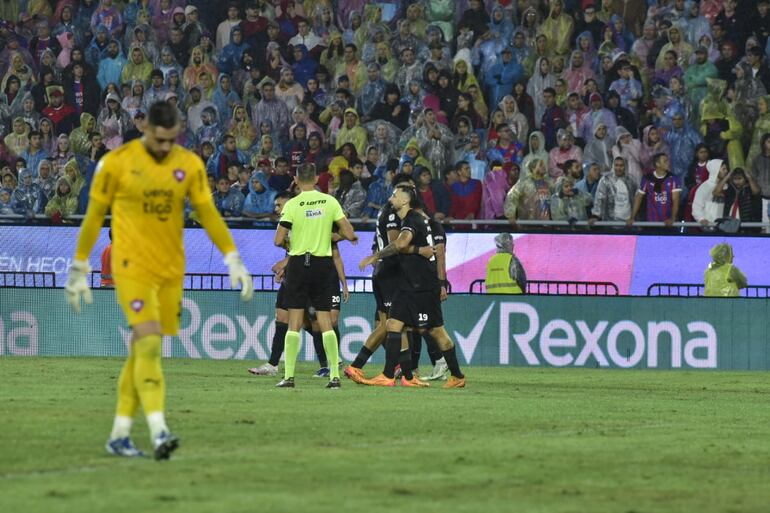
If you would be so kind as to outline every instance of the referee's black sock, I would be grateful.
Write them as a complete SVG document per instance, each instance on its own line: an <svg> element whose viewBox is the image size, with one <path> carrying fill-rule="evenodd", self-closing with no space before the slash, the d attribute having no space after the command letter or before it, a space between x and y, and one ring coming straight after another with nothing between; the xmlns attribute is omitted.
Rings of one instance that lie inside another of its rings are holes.
<svg viewBox="0 0 770 513"><path fill-rule="evenodd" d="M356 357L352 364L352 367L362 369L372 354L372 351L365 346L363 346Z"/></svg>
<svg viewBox="0 0 770 513"><path fill-rule="evenodd" d="M419 366L419 362L421 355L422 341L421 334L416 331L411 331L408 335L409 341L409 345L411 353L411 368L416 370Z"/></svg>
<svg viewBox="0 0 770 513"><path fill-rule="evenodd" d="M274 366L278 366L280 358L284 351L286 333L288 329L288 323L276 322L274 335L271 347L271 354L268 363Z"/></svg>
<svg viewBox="0 0 770 513"><path fill-rule="evenodd" d="M436 361L440 360L443 356L441 351L438 346L434 338L426 331L423 335L424 340L425 340L429 355L432 365L435 365Z"/></svg>
<svg viewBox="0 0 770 513"><path fill-rule="evenodd" d="M399 360L401 349L401 333L397 332L388 332L386 337L385 344L386 361L383 373L387 378L393 379L395 374L395 368Z"/></svg>
<svg viewBox="0 0 770 513"><path fill-rule="evenodd" d="M464 374L461 372L456 355L455 345L452 348L443 352L444 357L447 363L448 368L449 368L451 375L457 378L464 378Z"/></svg>
<svg viewBox="0 0 770 513"><path fill-rule="evenodd" d="M323 345L322 332L312 331L312 338L315 352L319 361L320 367L324 368L328 367L328 362L326 352Z"/></svg>
<svg viewBox="0 0 770 513"><path fill-rule="evenodd" d="M413 380L412 363L412 357L411 353L409 349L405 349L400 352L399 361L400 369L401 367L402 376L408 380Z"/></svg>

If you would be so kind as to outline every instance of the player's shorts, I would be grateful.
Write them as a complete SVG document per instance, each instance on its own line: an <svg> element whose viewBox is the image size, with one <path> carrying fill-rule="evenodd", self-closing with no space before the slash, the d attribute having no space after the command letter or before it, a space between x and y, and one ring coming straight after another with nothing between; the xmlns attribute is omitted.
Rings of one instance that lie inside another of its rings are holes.
<svg viewBox="0 0 770 513"><path fill-rule="evenodd" d="M286 305L286 283L284 280L281 284L277 292L275 307L277 309L283 310L287 310L288 308Z"/></svg>
<svg viewBox="0 0 770 513"><path fill-rule="evenodd" d="M392 304L393 297L398 288L398 276L390 273L382 273L375 276L372 281L373 291L376 302L377 311L385 313L389 312Z"/></svg>
<svg viewBox="0 0 770 513"><path fill-rule="evenodd" d="M146 282L130 277L114 275L116 298L123 311L130 327L152 321L160 322L163 335L177 335L179 329L182 307L183 279L174 280L157 283Z"/></svg>
<svg viewBox="0 0 770 513"><path fill-rule="evenodd" d="M430 291L406 291L399 289L394 294L388 316L393 319L403 322L406 326L419 329L429 329L445 325L444 324L439 291L434 290Z"/></svg>
<svg viewBox="0 0 770 513"><path fill-rule="evenodd" d="M341 310L341 289L339 277L335 269L334 274L330 278L330 282L329 287L332 292L331 301L331 309L339 311Z"/></svg>
<svg viewBox="0 0 770 513"><path fill-rule="evenodd" d="M291 256L289 260L286 273L292 277L286 285L286 295L285 304L288 309L304 309L311 305L317 311L330 311L332 307L332 299L335 291L331 284L332 282L330 275L337 279L337 273L331 257L310 257L309 264L306 268L304 256Z"/></svg>

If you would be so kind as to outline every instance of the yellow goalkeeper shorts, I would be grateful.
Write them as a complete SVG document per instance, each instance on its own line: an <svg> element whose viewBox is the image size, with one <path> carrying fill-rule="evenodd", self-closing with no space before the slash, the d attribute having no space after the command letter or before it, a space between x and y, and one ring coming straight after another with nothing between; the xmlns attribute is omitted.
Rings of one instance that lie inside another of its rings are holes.
<svg viewBox="0 0 770 513"><path fill-rule="evenodd" d="M129 326L133 326L152 321L160 322L163 335L177 335L181 316L181 305L183 289L181 279L157 283L148 283L130 277L114 275L115 288L117 300L126 316Z"/></svg>

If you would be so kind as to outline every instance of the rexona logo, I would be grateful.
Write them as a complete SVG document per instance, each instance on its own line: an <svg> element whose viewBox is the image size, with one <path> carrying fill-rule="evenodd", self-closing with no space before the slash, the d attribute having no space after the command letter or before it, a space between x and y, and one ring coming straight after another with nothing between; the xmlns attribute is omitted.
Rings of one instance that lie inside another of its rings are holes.
<svg viewBox="0 0 770 513"><path fill-rule="evenodd" d="M632 320L602 320L590 323L583 320L541 319L537 309L528 303L514 302L502 302L499 306L499 365L511 364L511 350L519 351L528 365L574 366L597 365L601 367L614 366L624 368L639 366L654 368L659 367L659 356L673 368L689 367L694 368L717 368L717 336L715 328L708 322L695 320L682 327L669 320L658 320L639 323ZM474 352L494 307L494 302L487 309L467 336L454 332L455 338L468 362L472 361Z"/></svg>
<svg viewBox="0 0 770 513"><path fill-rule="evenodd" d="M39 327L37 319L32 313L24 311L11 312L7 319L0 315L0 355L27 356L38 356Z"/></svg>

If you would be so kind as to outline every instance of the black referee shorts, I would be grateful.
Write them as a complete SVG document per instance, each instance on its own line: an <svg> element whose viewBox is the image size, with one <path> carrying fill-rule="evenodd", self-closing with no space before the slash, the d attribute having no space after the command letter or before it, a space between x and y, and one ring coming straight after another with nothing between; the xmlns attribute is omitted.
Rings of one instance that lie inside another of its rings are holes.
<svg viewBox="0 0 770 513"><path fill-rule="evenodd" d="M311 305L315 310L329 312L332 308L332 298L335 292L330 275L338 282L336 270L331 257L310 257L309 266L305 267L305 256L290 256L287 268L287 273L291 278L286 286L286 293L285 304L288 309L304 309Z"/></svg>
<svg viewBox="0 0 770 513"><path fill-rule="evenodd" d="M405 291L398 288L393 297L392 304L389 311L389 317L402 322L409 327L421 329L429 329L442 326L444 325L443 317L440 298L440 291L436 290L424 291Z"/></svg>
<svg viewBox="0 0 770 513"><path fill-rule="evenodd" d="M398 288L398 276L394 273L381 273L374 276L372 282L377 311L385 313L389 312L391 307L394 295Z"/></svg>

